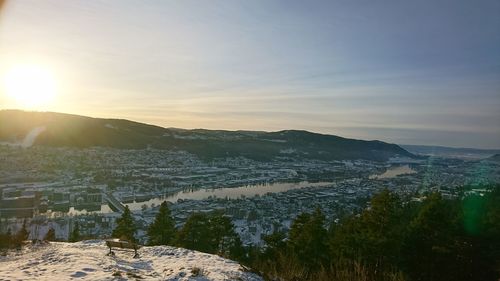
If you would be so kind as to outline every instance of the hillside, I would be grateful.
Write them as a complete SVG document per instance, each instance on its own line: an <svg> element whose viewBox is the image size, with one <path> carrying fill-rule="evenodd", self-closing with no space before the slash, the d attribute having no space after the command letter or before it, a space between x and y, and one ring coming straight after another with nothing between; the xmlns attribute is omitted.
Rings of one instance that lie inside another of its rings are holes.
<svg viewBox="0 0 500 281"><path fill-rule="evenodd" d="M201 129L188 130L171 128L166 128L120 119L104 119L57 113L41 112L29 112L14 110L2 110L0 114L0 142L17 143L25 146L36 145L80 147L87 147L98 146L129 149L141 149L148 148L184 150L195 154L204 159L209 159L221 157L236 157L241 156L257 160L269 160L277 156L296 157L327 160L364 159L369 160L384 161L395 156L414 157L416 156L395 144L390 144L379 141L367 141L343 138L337 136L312 133L307 131L289 130L274 132L207 130Z"/></svg>
<svg viewBox="0 0 500 281"><path fill-rule="evenodd" d="M500 154L496 154L492 156L486 159L486 160L494 162L500 162Z"/></svg>
<svg viewBox="0 0 500 281"><path fill-rule="evenodd" d="M0 257L0 279L7 280L102 280L221 280L261 281L262 279L256 275L248 272L244 272L238 263L217 256L184 249L164 246L144 247L139 250L140 257L136 259L132 258L133 253L127 252L117 252L114 257L106 256L108 250L103 241L95 240L75 243L52 242L46 245L28 246L23 249L23 253L10 254L5 257Z"/></svg>
<svg viewBox="0 0 500 281"><path fill-rule="evenodd" d="M460 148L437 146L415 145L399 145L403 148L412 153L423 155L443 157L451 158L470 159L481 159L489 157L495 154L499 154L500 150L496 149L487 149L465 148Z"/></svg>

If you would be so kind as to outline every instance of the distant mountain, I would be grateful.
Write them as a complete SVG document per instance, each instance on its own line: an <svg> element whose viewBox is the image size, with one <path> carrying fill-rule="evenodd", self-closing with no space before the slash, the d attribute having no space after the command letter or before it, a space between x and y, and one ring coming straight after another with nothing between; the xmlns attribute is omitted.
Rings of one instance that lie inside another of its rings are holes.
<svg viewBox="0 0 500 281"><path fill-rule="evenodd" d="M487 158L495 154L499 154L500 150L496 149L486 149L464 148L458 148L439 146L412 145L399 145L402 147L412 153L416 154L434 156L454 158L469 159L482 159Z"/></svg>
<svg viewBox="0 0 500 281"><path fill-rule="evenodd" d="M54 146L87 147L97 146L130 149L141 149L148 148L184 150L195 154L204 159L241 156L257 160L269 160L277 156L296 157L327 160L362 159L368 160L383 161L396 156L415 158L416 156L395 144L390 144L379 141L367 141L343 138L337 136L312 133L307 131L289 130L274 132L210 130L198 129L190 130L160 127L121 119L105 119L58 113L44 112L30 112L15 110L1 110L0 115L0 141L26 146L35 145Z"/></svg>
<svg viewBox="0 0 500 281"><path fill-rule="evenodd" d="M492 156L486 159L486 160L494 162L499 162L500 164L500 154L496 154Z"/></svg>

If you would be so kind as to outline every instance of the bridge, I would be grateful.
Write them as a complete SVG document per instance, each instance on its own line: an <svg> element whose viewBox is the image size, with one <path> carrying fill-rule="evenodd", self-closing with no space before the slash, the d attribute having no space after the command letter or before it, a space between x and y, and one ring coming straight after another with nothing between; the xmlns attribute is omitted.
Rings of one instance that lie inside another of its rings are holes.
<svg viewBox="0 0 500 281"><path fill-rule="evenodd" d="M125 209L125 206L115 198L112 194L112 193L107 192L103 194L105 194L106 200L112 210L118 212L123 213Z"/></svg>

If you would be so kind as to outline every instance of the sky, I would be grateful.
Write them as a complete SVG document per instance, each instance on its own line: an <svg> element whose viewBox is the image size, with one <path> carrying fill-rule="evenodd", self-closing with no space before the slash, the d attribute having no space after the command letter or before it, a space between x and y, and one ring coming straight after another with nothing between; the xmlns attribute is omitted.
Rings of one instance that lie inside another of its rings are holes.
<svg viewBox="0 0 500 281"><path fill-rule="evenodd" d="M500 0L463 0L378 1L340 0L320 1L240 1L236 0L218 1L52 1L20 0L6 2L0 14L0 75L6 76L18 64L36 65L50 72L55 82L55 96L49 102L33 106L9 96L3 86L0 91L0 109L13 108L72 113L96 117L123 118L167 127L273 131L285 129L301 129L367 140L376 139L393 143L485 148L500 148ZM22 85L37 85L28 81Z"/></svg>

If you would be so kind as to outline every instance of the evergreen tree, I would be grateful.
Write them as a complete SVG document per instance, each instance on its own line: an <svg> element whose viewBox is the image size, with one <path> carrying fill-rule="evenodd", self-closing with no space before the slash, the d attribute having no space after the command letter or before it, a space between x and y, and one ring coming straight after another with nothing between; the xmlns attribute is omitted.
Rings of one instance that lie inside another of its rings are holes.
<svg viewBox="0 0 500 281"><path fill-rule="evenodd" d="M239 259L244 257L245 253L240 237L234 230L234 226L229 218L219 213L209 215L201 213L193 213L188 219L183 228L179 231L176 243L178 246L186 248L219 255L234 259Z"/></svg>
<svg viewBox="0 0 500 281"><path fill-rule="evenodd" d="M13 237L12 232L10 228L8 228L5 238L8 246L10 247L12 243Z"/></svg>
<svg viewBox="0 0 500 281"><path fill-rule="evenodd" d="M458 232L454 240L456 270L454 270L457 275L461 276L468 281L493 280L497 280L500 278L499 269L497 265L500 260L500 244L498 237L500 237L500 215L500 208L498 202L500 202L500 189L482 196L475 194L466 196L462 201L462 211L458 220L459 224L463 223L463 228L457 227L462 230Z"/></svg>
<svg viewBox="0 0 500 281"><path fill-rule="evenodd" d="M72 231L69 238L69 242L75 242L80 241L81 237L80 236L79 224L76 220Z"/></svg>
<svg viewBox="0 0 500 281"><path fill-rule="evenodd" d="M353 214L331 225L329 230L330 242L329 263L325 265L322 258L321 243L314 244L321 240L323 219L319 210L312 214L300 214L292 224L285 247L281 246L284 236L277 233L263 238L267 245L265 249L250 249L249 264L267 279L274 280L405 280L418 281L422 280L463 281L500 280L500 238L500 184L493 187L482 187L487 190L480 195L469 195L453 199L445 199L438 193L429 194L423 202L405 200L386 190L373 197L368 208L364 209L360 214ZM322 265L319 269L315 268L318 264Z"/></svg>
<svg viewBox="0 0 500 281"><path fill-rule="evenodd" d="M160 207L159 212L156 217L154 222L150 225L147 232L149 245L168 245L172 244L176 234L175 222L171 216L171 213L166 202L163 202Z"/></svg>
<svg viewBox="0 0 500 281"><path fill-rule="evenodd" d="M27 229L27 223L26 218L23 222L22 227L17 234L16 240L19 242L20 242L24 241L28 239L30 233Z"/></svg>
<svg viewBox="0 0 500 281"><path fill-rule="evenodd" d="M456 252L455 241L456 226L455 221L458 212L453 211L453 207L450 203L445 201L439 193L431 193L424 202L417 216L410 222L403 250L404 258L406 265L406 269L412 278L412 280L461 280L456 278L455 273L458 268L455 263Z"/></svg>
<svg viewBox="0 0 500 281"><path fill-rule="evenodd" d="M136 242L135 234L137 230L137 227L133 218L130 210L128 206L125 206L125 209L121 217L116 220L116 224L117 224L116 228L112 231L112 236L116 238L125 239L131 242Z"/></svg>
<svg viewBox="0 0 500 281"><path fill-rule="evenodd" d="M367 266L372 268L374 272L391 267L399 261L399 253L403 238L405 225L402 221L403 215L403 210L401 201L397 195L385 189L381 193L374 195L370 202L370 208L364 209L360 216L352 216L342 221L341 225L332 227L330 245L332 255L338 258L346 258L353 261L361 261Z"/></svg>
<svg viewBox="0 0 500 281"><path fill-rule="evenodd" d="M215 248L212 242L213 240L213 235L210 230L210 222L209 218L206 214L200 213L193 213L188 219L182 228L179 232L176 240L176 244L181 247L208 253L215 253Z"/></svg>
<svg viewBox="0 0 500 281"><path fill-rule="evenodd" d="M0 249L9 248L12 246L12 240L13 240L10 228L9 228L5 234L0 234Z"/></svg>
<svg viewBox="0 0 500 281"><path fill-rule="evenodd" d="M45 241L55 241L56 239L55 232L54 228L51 227L46 234L44 238Z"/></svg>
<svg viewBox="0 0 500 281"><path fill-rule="evenodd" d="M304 267L314 271L325 265L328 259L327 232L324 226L324 222L325 218L320 209L316 207L316 210L311 214L304 213L298 216L294 221L290 229L290 233L288 243L290 249Z"/></svg>
<svg viewBox="0 0 500 281"><path fill-rule="evenodd" d="M27 228L27 223L26 218L23 222L21 229L12 237L10 245L18 248L22 247L24 240L25 242L28 238L30 233L29 232Z"/></svg>
<svg viewBox="0 0 500 281"><path fill-rule="evenodd" d="M483 280L496 279L500 279L500 232L500 183L492 188L490 194L485 198L484 211L480 217L482 232L478 235L482 242L478 245L479 251L478 258L474 259L474 261L481 262L483 266L476 268L475 272L484 272L484 276Z"/></svg>
<svg viewBox="0 0 500 281"><path fill-rule="evenodd" d="M256 262L261 262L267 264L272 264L276 262L278 256L286 251L286 243L285 241L286 237L286 233L278 231L274 231L274 232L268 235L262 236L262 240L265 242L266 246L263 251L258 257L259 261ZM253 254L252 252L249 254Z"/></svg>
<svg viewBox="0 0 500 281"><path fill-rule="evenodd" d="M222 256L233 259L238 259L244 255L244 250L239 236L234 230L234 226L230 219L222 214L214 214L210 219L210 232L212 233L213 239L212 243L215 249L215 253Z"/></svg>

